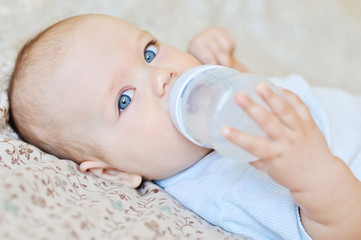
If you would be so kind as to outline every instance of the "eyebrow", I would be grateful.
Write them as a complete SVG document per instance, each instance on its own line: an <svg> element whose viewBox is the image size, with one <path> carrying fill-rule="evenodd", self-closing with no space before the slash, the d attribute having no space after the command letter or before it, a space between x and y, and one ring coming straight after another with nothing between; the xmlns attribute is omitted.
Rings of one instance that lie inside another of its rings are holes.
<svg viewBox="0 0 361 240"><path fill-rule="evenodd" d="M141 30L141 31L138 36L136 42L140 42L145 38L149 38L147 37L151 36L153 35L149 32L145 30Z"/></svg>

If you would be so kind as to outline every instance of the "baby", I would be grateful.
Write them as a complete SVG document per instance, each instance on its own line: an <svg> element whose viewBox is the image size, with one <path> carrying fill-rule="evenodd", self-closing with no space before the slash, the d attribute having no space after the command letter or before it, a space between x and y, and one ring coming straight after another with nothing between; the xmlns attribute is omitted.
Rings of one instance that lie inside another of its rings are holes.
<svg viewBox="0 0 361 240"><path fill-rule="evenodd" d="M134 188L138 187L143 179L154 180L177 199L210 222L232 232L259 239L360 239L361 209L361 164L360 145L361 100L338 90L312 89L298 76L294 75L284 79L271 79L277 84L294 91L282 90L283 97L279 97L262 83L257 88L257 92L270 107L269 111L254 102L241 92L237 93L235 100L260 126L269 137L261 138L249 135L227 126L221 131L224 137L260 158L249 166L223 157L212 150L195 145L182 136L172 123L168 111L168 101L170 90L180 75L189 69L202 64L220 64L246 71L244 67L232 57L234 41L227 31L217 28L202 32L189 45L190 54L183 52L159 42L153 35L117 18L103 15L83 15L64 20L48 28L23 47L17 59L9 90L11 110L11 120L19 135L26 141L58 157L77 161L82 171L89 171L102 178L120 182Z"/></svg>

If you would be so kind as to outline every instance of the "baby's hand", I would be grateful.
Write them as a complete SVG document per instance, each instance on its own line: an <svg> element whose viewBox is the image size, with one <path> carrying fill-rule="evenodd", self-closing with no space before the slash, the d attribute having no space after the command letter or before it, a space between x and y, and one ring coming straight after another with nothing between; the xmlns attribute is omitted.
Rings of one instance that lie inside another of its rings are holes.
<svg viewBox="0 0 361 240"><path fill-rule="evenodd" d="M270 111L254 102L244 94L240 92L236 94L235 100L261 128L267 134L268 138L264 138L253 136L226 126L223 130L223 136L261 159L252 163L253 166L266 172L269 176L287 188L293 193L299 192L308 191L321 186L316 186L317 176L325 176L325 170L330 166L334 166L333 162L337 161L341 161L332 154L323 135L313 119L308 108L296 95L289 91L285 90L281 90L284 97L281 97L270 90L266 84L261 84L256 87L258 93L271 109Z"/></svg>
<svg viewBox="0 0 361 240"><path fill-rule="evenodd" d="M188 48L188 52L199 60L203 64L216 64L225 66L229 67L233 67L233 54L235 46L235 42L233 37L231 33L225 29L218 27L214 27L203 31L194 37L189 44Z"/></svg>
<svg viewBox="0 0 361 240"><path fill-rule="evenodd" d="M361 234L360 225L361 209L360 205L361 195L361 183L353 174L349 168L343 161L332 154L323 135L313 119L308 108L296 95L289 91L282 90L284 98L279 96L273 92L264 84L260 84L257 88L258 93L271 109L270 111L254 102L241 92L236 95L235 100L259 125L268 137L264 138L253 136L228 127L223 128L223 136L261 159L250 164L266 172L269 176L290 190L293 198L298 205L303 225L310 236L314 239L360 239Z"/></svg>

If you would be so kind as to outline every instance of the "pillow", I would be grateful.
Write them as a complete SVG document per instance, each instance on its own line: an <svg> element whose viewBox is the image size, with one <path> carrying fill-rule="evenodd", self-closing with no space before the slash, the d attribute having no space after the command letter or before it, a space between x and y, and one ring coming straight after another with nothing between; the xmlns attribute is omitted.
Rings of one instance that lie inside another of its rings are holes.
<svg viewBox="0 0 361 240"><path fill-rule="evenodd" d="M124 239L124 237L131 239L181 239L185 238L204 239L245 239L239 236L230 234L210 224L184 207L152 182L144 182L138 189L134 189L97 178L91 175L80 172L77 164L68 160L61 160L19 140L0 138L0 202L2 206L0 211L0 239L63 239Z"/></svg>

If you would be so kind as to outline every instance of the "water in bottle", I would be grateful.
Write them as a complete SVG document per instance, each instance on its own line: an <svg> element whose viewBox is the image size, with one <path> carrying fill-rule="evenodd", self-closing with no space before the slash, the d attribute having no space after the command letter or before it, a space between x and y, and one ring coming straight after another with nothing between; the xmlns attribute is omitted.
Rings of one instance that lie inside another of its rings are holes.
<svg viewBox="0 0 361 240"><path fill-rule="evenodd" d="M261 98L256 94L255 89L256 85L261 82L265 82L272 89L277 92L276 88L268 79L250 74L245 74L233 69L221 66L213 65L202 65L187 71L176 82L171 92L169 101L170 113L173 122L179 131L192 142L201 146L214 149L221 154L230 158L245 162L249 162L257 160L257 158L238 146L222 137L221 130L224 126L230 126L250 134L258 136L265 137L264 133L256 123L244 112L242 108L235 103L234 98L236 92L241 91L245 93L252 99L258 103L268 108Z"/></svg>

